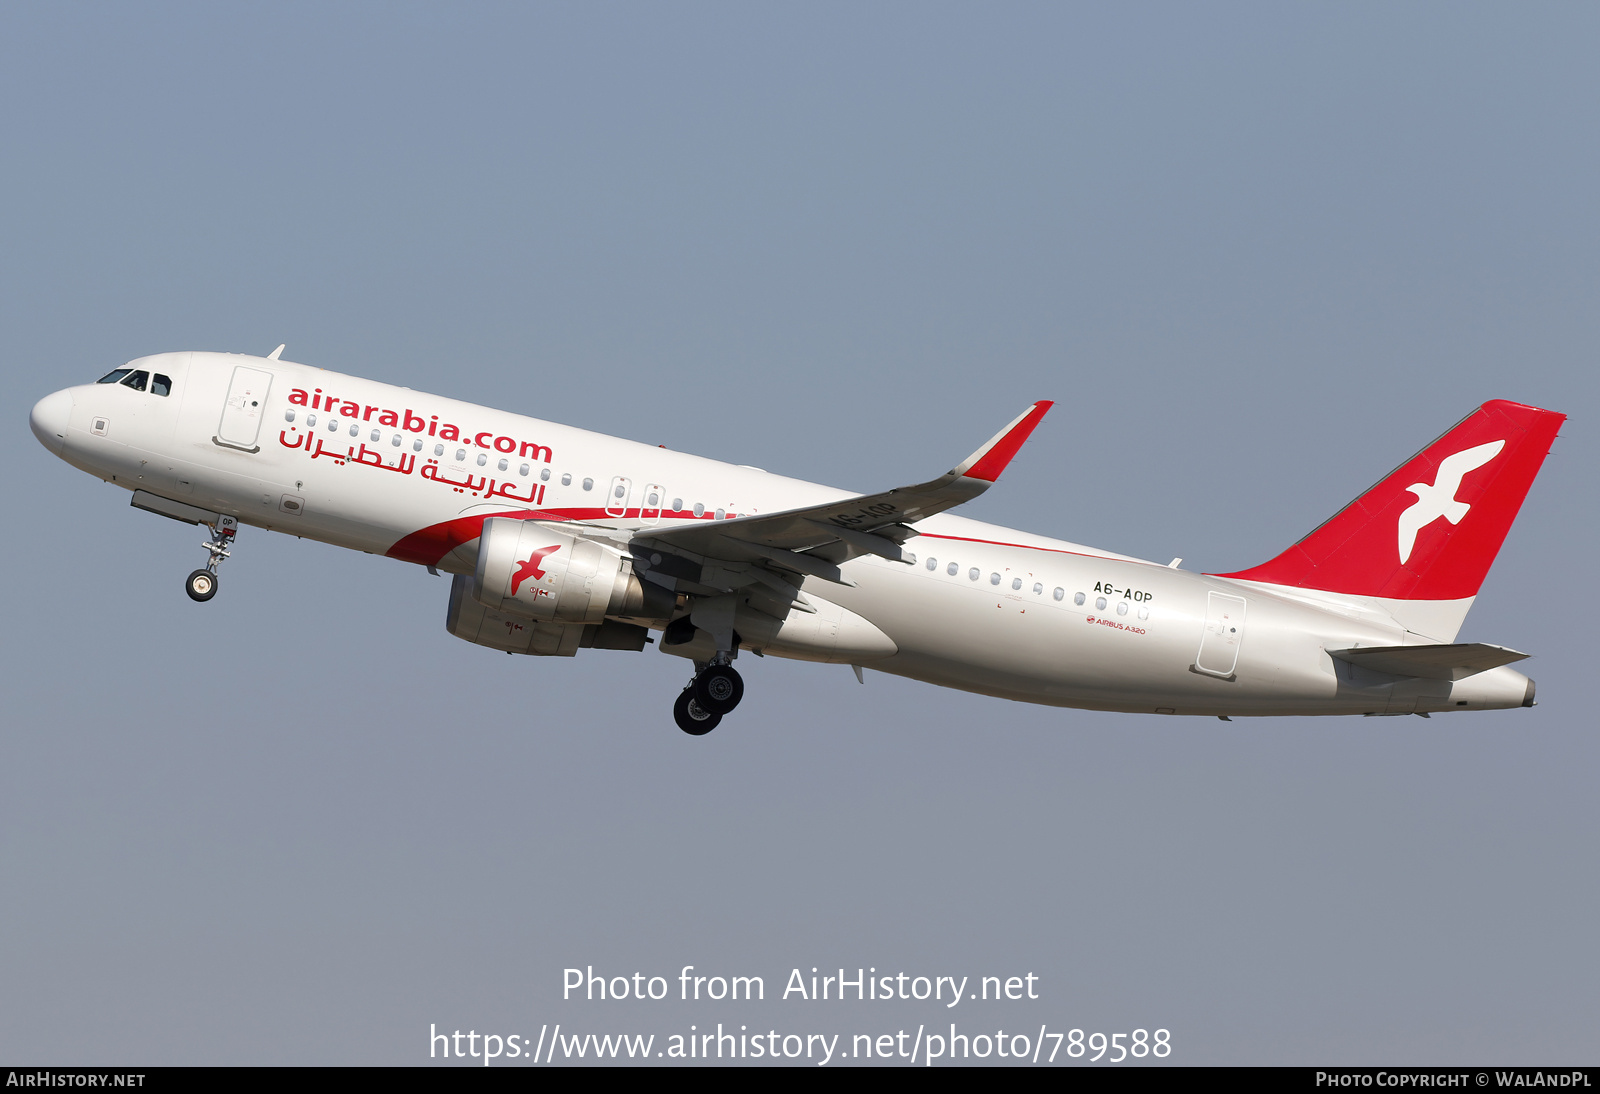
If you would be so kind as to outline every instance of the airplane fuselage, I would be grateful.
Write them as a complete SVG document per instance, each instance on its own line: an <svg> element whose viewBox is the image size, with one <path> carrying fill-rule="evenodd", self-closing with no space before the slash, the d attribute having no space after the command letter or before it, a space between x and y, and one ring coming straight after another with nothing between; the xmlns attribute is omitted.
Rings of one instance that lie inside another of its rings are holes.
<svg viewBox="0 0 1600 1094"><path fill-rule="evenodd" d="M198 351L158 355L125 366L169 379L167 396L114 383L87 384L57 394L51 411L35 411L35 432L66 462L116 485L234 517L238 522L463 574L474 573L481 521L495 514L564 522L622 545L661 530L832 502L851 492L285 361ZM1455 681L1393 676L1344 663L1327 650L1434 642L1358 598L1308 597L1266 584L1208 576L942 513L917 523L910 564L865 554L840 566L854 586L805 577L803 591L869 621L892 645L809 658L840 661L945 686L1032 703L1129 712L1209 715L1384 714L1513 707L1531 702L1532 684L1505 665ZM635 564L649 571L648 551Z"/></svg>

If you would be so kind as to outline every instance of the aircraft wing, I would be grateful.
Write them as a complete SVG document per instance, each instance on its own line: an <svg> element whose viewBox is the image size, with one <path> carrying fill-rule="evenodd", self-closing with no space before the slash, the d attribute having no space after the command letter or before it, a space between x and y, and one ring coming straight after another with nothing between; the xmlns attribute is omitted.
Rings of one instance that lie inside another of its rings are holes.
<svg viewBox="0 0 1600 1094"><path fill-rule="evenodd" d="M925 483L804 508L697 524L644 535L634 541L721 562L750 563L851 585L838 569L838 564L866 553L897 561L908 561L900 544L917 533L907 525L974 499L995 482L1053 403L1041 400L1033 404L974 453L943 476Z"/></svg>

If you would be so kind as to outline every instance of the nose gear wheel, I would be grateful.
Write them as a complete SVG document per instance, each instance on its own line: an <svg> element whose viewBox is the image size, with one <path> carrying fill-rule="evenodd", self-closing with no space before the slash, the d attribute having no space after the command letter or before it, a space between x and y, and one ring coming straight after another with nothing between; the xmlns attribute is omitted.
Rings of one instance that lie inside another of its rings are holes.
<svg viewBox="0 0 1600 1094"><path fill-rule="evenodd" d="M218 584L217 577L214 573L206 569L198 569L190 574L186 581L186 592L189 597L198 602L204 602L210 600L216 593Z"/></svg>

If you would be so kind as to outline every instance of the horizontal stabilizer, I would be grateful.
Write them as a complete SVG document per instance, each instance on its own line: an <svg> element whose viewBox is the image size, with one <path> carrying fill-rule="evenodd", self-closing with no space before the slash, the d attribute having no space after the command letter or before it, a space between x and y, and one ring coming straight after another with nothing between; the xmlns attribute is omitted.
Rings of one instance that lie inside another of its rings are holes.
<svg viewBox="0 0 1600 1094"><path fill-rule="evenodd" d="M1529 655L1503 647L1482 643L1363 647L1327 651L1331 656L1371 670L1394 675L1443 680L1458 680L1527 658Z"/></svg>

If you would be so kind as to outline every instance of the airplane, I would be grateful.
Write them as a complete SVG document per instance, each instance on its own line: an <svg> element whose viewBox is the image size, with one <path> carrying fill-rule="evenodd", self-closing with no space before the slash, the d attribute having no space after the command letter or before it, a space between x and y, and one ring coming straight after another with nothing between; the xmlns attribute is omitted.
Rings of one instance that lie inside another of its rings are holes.
<svg viewBox="0 0 1600 1094"><path fill-rule="evenodd" d="M283 360L283 345L266 357L185 351L138 358L98 380L48 394L31 409L30 429L61 460L132 493L132 506L209 529L208 561L185 582L192 600L209 602L244 525L387 556L452 575L445 627L456 637L505 653L569 658L582 649L641 651L649 644L693 662L694 674L673 703L676 724L690 735L705 735L740 704L745 685L733 662L742 653L852 666L1021 702L1110 711L1211 716L1430 714L1534 706L1535 683L1510 666L1528 655L1500 646L1454 640L1566 415L1499 399L1485 403L1305 537L1265 563L1231 573L1205 574L967 519L949 512L992 487L1053 404L1036 402L945 475L867 496Z"/></svg>

